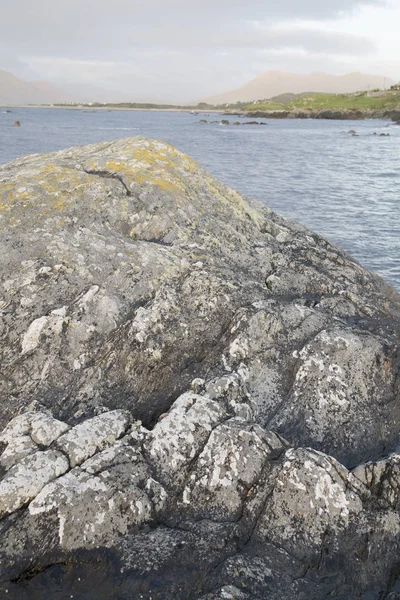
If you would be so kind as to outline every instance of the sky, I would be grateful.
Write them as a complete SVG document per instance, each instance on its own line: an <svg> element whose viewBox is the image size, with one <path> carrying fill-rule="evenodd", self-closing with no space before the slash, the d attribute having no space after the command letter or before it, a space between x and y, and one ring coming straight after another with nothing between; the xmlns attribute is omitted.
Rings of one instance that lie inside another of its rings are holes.
<svg viewBox="0 0 400 600"><path fill-rule="evenodd" d="M28 80L43 79L62 85L93 86L117 91L133 100L142 101L190 102L239 87L261 73L270 70L281 70L298 73L321 71L339 75L356 71L400 80L400 0L203 0L194 2L190 0L13 0L2 5L0 21L0 68Z"/></svg>

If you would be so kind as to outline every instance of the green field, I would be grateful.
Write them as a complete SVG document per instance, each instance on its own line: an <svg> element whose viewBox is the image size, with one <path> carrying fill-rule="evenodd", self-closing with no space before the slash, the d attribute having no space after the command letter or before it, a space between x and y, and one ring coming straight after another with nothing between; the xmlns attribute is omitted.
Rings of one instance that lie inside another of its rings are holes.
<svg viewBox="0 0 400 600"><path fill-rule="evenodd" d="M98 103L66 105L62 104L56 106L65 107L83 108L136 109L143 110L156 109L160 110L211 111L245 112L250 111L310 111L333 110L348 110L377 111L383 109L395 109L400 110L400 90L398 91L387 91L385 96L371 96L369 92L361 92L354 94L337 94L309 93L295 94L291 93L283 94L274 98L250 103L246 102L239 102L232 104L212 105L202 102L196 105L175 105L127 102L123 103Z"/></svg>
<svg viewBox="0 0 400 600"><path fill-rule="evenodd" d="M348 110L352 109L359 110L375 110L395 108L400 108L400 92L388 92L385 97L372 97L368 95L368 91L356 94L326 94L318 93L302 94L298 96L286 103L280 103L273 100L260 101L248 104L242 109L247 111L266 110L264 111L283 110L288 111L297 110Z"/></svg>

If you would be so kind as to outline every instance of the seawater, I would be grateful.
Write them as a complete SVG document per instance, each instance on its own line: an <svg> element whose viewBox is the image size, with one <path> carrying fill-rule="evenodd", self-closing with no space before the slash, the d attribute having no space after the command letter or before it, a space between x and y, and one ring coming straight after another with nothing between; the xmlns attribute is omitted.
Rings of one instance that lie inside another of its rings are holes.
<svg viewBox="0 0 400 600"><path fill-rule="evenodd" d="M184 112L106 111L13 108L10 114L0 107L0 164L30 153L42 153L90 143L140 135L168 142L191 156L223 182L250 197L258 199L274 210L309 227L341 247L366 267L376 272L400 290L400 127L389 121L371 120L359 121L295 120L266 120L267 126L243 125L239 127L198 123L201 118L212 120L248 121L253 119L216 115L192 114ZM347 132L353 128L359 135L354 137ZM12 127L15 120L21 121L21 127ZM380 137L380 133L391 133L388 137Z"/></svg>

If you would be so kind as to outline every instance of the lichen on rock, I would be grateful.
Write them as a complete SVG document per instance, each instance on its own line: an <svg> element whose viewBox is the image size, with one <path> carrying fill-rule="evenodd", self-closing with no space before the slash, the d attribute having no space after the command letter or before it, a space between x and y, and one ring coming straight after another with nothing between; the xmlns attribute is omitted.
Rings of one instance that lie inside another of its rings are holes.
<svg viewBox="0 0 400 600"><path fill-rule="evenodd" d="M318 235L227 188L184 154L164 143L135 138L20 159L0 169L0 597L41 600L61 591L64 597L107 598L144 598L156 600L266 600L341 598L391 598L399 586L399 375L400 295Z"/></svg>

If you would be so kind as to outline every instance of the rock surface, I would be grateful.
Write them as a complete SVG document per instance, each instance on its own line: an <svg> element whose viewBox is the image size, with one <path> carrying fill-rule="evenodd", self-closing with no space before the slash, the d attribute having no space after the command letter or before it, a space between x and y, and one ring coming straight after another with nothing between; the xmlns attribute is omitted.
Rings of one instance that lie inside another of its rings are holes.
<svg viewBox="0 0 400 600"><path fill-rule="evenodd" d="M0 168L0 487L0 598L39 600L47 598L180 600L383 599L399 598L400 469L399 294L319 236L226 188L185 155L163 143L136 138L21 159Z"/></svg>

